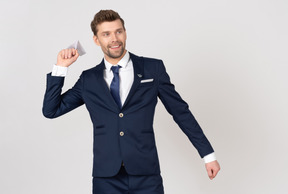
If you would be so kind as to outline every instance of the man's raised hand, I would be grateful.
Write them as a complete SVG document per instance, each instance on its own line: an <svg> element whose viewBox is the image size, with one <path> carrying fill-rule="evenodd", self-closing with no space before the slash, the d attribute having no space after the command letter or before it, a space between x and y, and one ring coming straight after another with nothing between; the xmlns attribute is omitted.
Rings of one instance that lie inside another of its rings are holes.
<svg viewBox="0 0 288 194"><path fill-rule="evenodd" d="M57 58L57 64L56 64L57 66L68 67L76 61L79 56L79 54L77 50L73 48L69 48L71 49L64 49L59 52Z"/></svg>

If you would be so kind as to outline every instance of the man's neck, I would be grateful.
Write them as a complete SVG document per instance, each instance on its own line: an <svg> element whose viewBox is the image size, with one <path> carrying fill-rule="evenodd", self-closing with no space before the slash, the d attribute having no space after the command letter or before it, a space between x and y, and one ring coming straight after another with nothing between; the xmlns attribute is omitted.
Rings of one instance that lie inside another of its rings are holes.
<svg viewBox="0 0 288 194"><path fill-rule="evenodd" d="M127 51L128 50L125 50L121 57L117 58L111 58L105 55L106 56L104 56L106 61L113 65L119 64L118 63L125 55Z"/></svg>

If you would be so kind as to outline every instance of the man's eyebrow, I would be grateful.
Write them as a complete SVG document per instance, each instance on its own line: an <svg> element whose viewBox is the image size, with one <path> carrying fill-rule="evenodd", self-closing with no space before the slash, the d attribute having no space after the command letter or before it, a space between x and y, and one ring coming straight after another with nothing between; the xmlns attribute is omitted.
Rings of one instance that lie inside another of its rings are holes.
<svg viewBox="0 0 288 194"><path fill-rule="evenodd" d="M102 32L101 33L101 34L110 33L110 31L104 31Z"/></svg>
<svg viewBox="0 0 288 194"><path fill-rule="evenodd" d="M124 31L124 29L123 28L119 28L114 31L122 31L120 30ZM102 32L101 33L101 34L105 33L109 33L113 31L104 31Z"/></svg>

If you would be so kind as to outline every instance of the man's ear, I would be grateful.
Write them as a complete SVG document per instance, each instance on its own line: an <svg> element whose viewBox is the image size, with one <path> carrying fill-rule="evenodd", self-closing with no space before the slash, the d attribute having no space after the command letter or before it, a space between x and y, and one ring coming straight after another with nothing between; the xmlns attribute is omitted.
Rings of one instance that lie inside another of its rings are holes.
<svg viewBox="0 0 288 194"><path fill-rule="evenodd" d="M125 28L125 38L127 41L127 32Z"/></svg>
<svg viewBox="0 0 288 194"><path fill-rule="evenodd" d="M96 45L100 46L99 40L97 36L95 35L94 34L93 39Z"/></svg>

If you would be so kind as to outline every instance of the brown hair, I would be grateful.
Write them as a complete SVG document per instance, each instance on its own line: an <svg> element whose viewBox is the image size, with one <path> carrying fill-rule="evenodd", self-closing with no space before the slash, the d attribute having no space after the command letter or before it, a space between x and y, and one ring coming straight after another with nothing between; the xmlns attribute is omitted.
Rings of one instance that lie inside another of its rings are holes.
<svg viewBox="0 0 288 194"><path fill-rule="evenodd" d="M123 26L123 27L125 31L124 21L117 12L116 12L112 10L100 10L99 12L95 14L93 21L91 23L91 28L95 36L97 36L98 28L97 30L97 25L98 25L104 22L109 22L114 21L118 19L120 19L121 22Z"/></svg>

